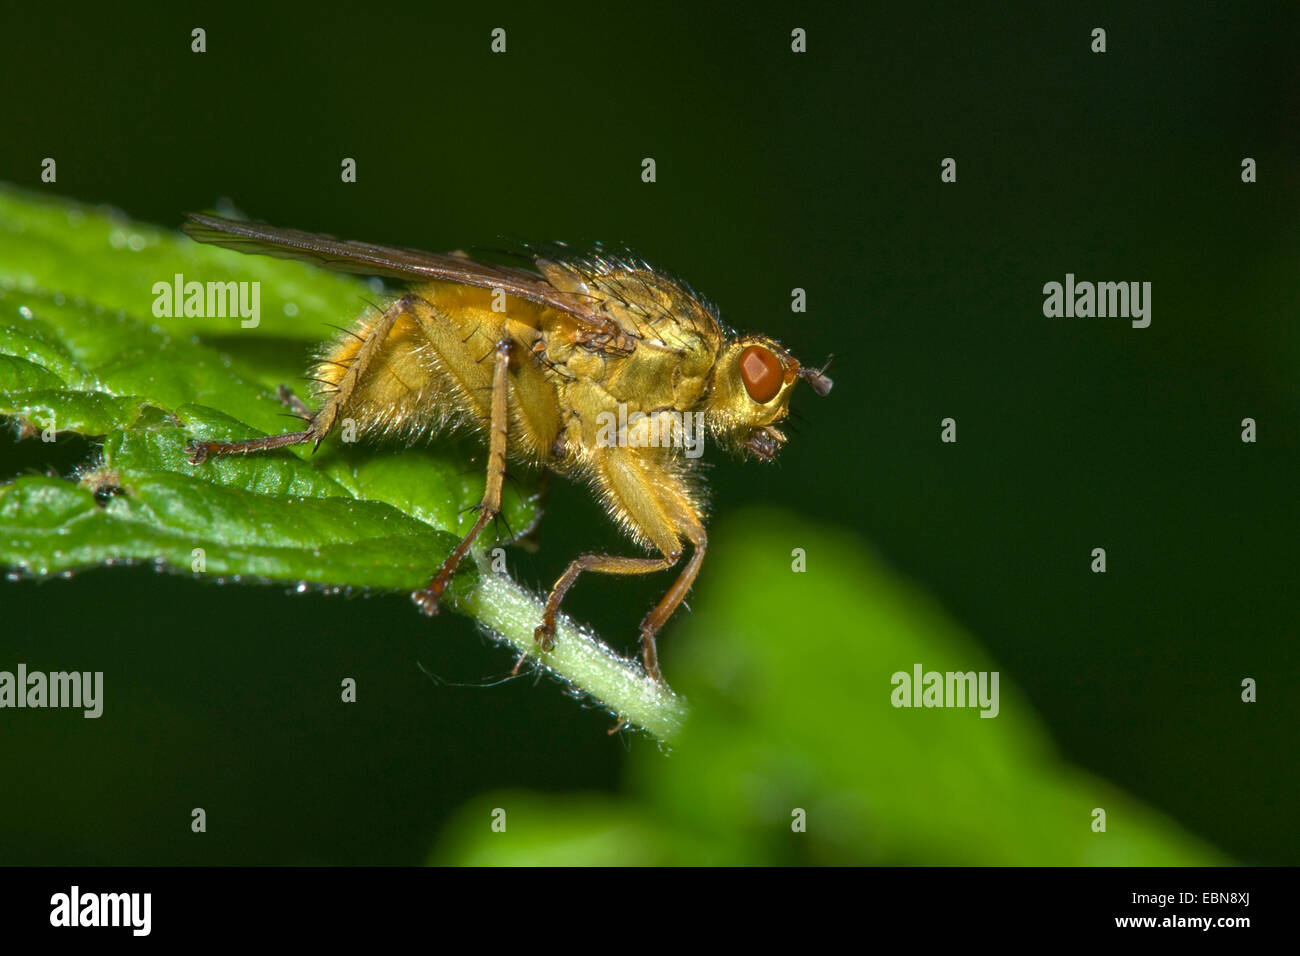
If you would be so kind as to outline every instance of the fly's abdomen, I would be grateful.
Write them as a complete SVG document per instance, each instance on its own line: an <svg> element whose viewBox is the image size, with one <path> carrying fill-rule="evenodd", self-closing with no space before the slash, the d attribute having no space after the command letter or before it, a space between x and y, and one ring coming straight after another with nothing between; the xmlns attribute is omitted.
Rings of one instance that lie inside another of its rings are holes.
<svg viewBox="0 0 1300 956"><path fill-rule="evenodd" d="M497 343L506 337L516 344L510 367L511 388L522 401L512 401L510 448L513 457L540 460L559 429L555 390L529 348L537 336L538 306L507 298L504 312L495 311L492 291L435 281L418 286L382 311L366 314L328 346L313 371L326 423L347 427L350 418L358 435L374 435L416 441L448 429L463 428L486 433L490 419L493 366Z"/></svg>

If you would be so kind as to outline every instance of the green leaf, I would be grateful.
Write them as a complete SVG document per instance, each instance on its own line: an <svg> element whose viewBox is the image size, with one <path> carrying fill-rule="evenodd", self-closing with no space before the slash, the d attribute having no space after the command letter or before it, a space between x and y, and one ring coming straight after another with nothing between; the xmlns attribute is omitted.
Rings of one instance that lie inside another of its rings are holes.
<svg viewBox="0 0 1300 956"><path fill-rule="evenodd" d="M12 417L29 441L73 433L102 440L102 453L69 478L25 475L0 486L0 564L37 577L126 561L151 562L184 573L342 589L413 590L424 586L444 556L471 527L483 490L482 449L460 441L415 448L345 445L331 438L314 453L306 447L191 466L184 451L189 438L228 440L289 431L291 425L275 386L300 380L313 347L359 314L381 291L362 281L295 263L237 253L193 242L181 234L129 221L118 213L0 189L0 415ZM490 533L479 538L476 560L466 562L444 603L477 619L506 640L631 722L663 737L676 732L686 711L680 701L591 636L563 620L552 652L541 653L531 637L541 611L535 598L481 565L482 550L496 543ZM238 317L155 317L155 283L174 283L178 274L188 281L260 282L260 323L245 329ZM535 481L527 479L506 489L501 528L526 529L537 519Z"/></svg>

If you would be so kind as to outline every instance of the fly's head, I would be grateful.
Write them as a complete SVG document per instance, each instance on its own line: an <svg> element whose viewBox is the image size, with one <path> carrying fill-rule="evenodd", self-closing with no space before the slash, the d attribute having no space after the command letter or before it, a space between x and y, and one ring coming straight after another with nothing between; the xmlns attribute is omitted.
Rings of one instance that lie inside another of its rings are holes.
<svg viewBox="0 0 1300 956"><path fill-rule="evenodd" d="M765 336L749 335L725 343L715 366L712 386L704 407L706 419L716 439L733 450L763 461L773 460L787 439L779 425L788 417L791 392L798 380L804 379L821 397L829 393L833 383L822 371L803 366L776 341Z"/></svg>

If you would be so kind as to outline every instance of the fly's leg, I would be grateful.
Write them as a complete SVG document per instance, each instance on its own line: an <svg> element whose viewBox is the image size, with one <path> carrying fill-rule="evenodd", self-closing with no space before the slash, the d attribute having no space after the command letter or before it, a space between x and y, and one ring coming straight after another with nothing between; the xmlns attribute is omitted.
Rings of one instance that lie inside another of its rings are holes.
<svg viewBox="0 0 1300 956"><path fill-rule="evenodd" d="M512 344L507 338L497 343L493 370L488 458L484 495L478 507L479 515L472 528L453 550L424 589L413 592L412 599L426 615L437 615L440 598L451 580L459 564L468 553L474 541L483 529L500 511L502 487L506 468L507 439L509 426L508 409L508 382L507 375Z"/></svg>
<svg viewBox="0 0 1300 956"><path fill-rule="evenodd" d="M544 607L542 623L535 629L534 637L546 651L553 646L556 614L565 595L583 571L625 575L654 573L672 567L680 560L681 554L679 550L657 558L637 558L598 554L584 554L572 562L553 588ZM655 680L662 681L657 655L656 634L681 604L697 576L705 554L706 542L701 529L690 560L670 589L641 623L640 638L645 669Z"/></svg>
<svg viewBox="0 0 1300 956"><path fill-rule="evenodd" d="M620 557L606 554L584 554L572 562L554 586L546 602L541 624L533 634L544 650L553 646L555 619L564 596L584 571L626 575L654 573L674 566L681 560L683 539L693 544L693 554L672 586L640 624L640 640L646 673L661 681L655 636L684 600L698 574L705 555L707 540L697 499L684 483L668 478L642 458L638 449L619 448L608 450L596 467L597 481L608 506L621 519L636 528L640 536L652 542L661 556L649 558Z"/></svg>
<svg viewBox="0 0 1300 956"><path fill-rule="evenodd" d="M277 387L277 395L281 403L305 421L310 421L314 415L310 408L286 386L282 384Z"/></svg>
<svg viewBox="0 0 1300 956"><path fill-rule="evenodd" d="M214 442L192 441L189 447L189 459L192 464L200 464L212 458L255 453L313 441L315 448L332 429L341 411L351 399L359 382L379 352L398 318L414 309L416 297L408 294L395 301L369 329L350 364L319 411L313 413L283 385L277 390L281 401L309 421L304 431L231 442Z"/></svg>
<svg viewBox="0 0 1300 956"><path fill-rule="evenodd" d="M534 631L534 637L544 650L550 650L554 642L555 618L562 600L582 572L587 571L610 574L628 575L649 574L671 567L680 559L680 551L657 558L642 558L590 553L581 555L571 563L550 592L544 608L542 622Z"/></svg>
<svg viewBox="0 0 1300 956"><path fill-rule="evenodd" d="M274 436L268 436L225 443L219 442L192 441L187 448L189 462L196 465L202 464L212 458L234 455L245 455L303 443L314 440L318 443L320 439L310 422L306 430Z"/></svg>
<svg viewBox="0 0 1300 956"><path fill-rule="evenodd" d="M693 552L689 561L677 579L660 601L643 620L640 626L640 638L645 666L648 673L657 680L662 680L657 657L656 635L684 600L698 574L707 549L707 538L702 527L686 529L693 545Z"/></svg>

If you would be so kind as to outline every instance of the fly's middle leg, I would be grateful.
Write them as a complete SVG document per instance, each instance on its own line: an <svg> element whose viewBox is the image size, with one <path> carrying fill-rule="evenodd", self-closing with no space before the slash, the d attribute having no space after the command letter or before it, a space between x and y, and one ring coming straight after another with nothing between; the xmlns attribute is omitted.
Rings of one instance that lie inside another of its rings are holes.
<svg viewBox="0 0 1300 956"><path fill-rule="evenodd" d="M452 579L459 564L469 552L473 543L484 527L500 513L502 489L506 468L507 441L509 425L508 406L508 374L510 356L513 345L509 339L503 339L497 343L493 369L489 431L489 444L485 491L478 508L478 518L468 533L451 552L424 589L413 592L412 600L427 615L437 615L439 600Z"/></svg>

